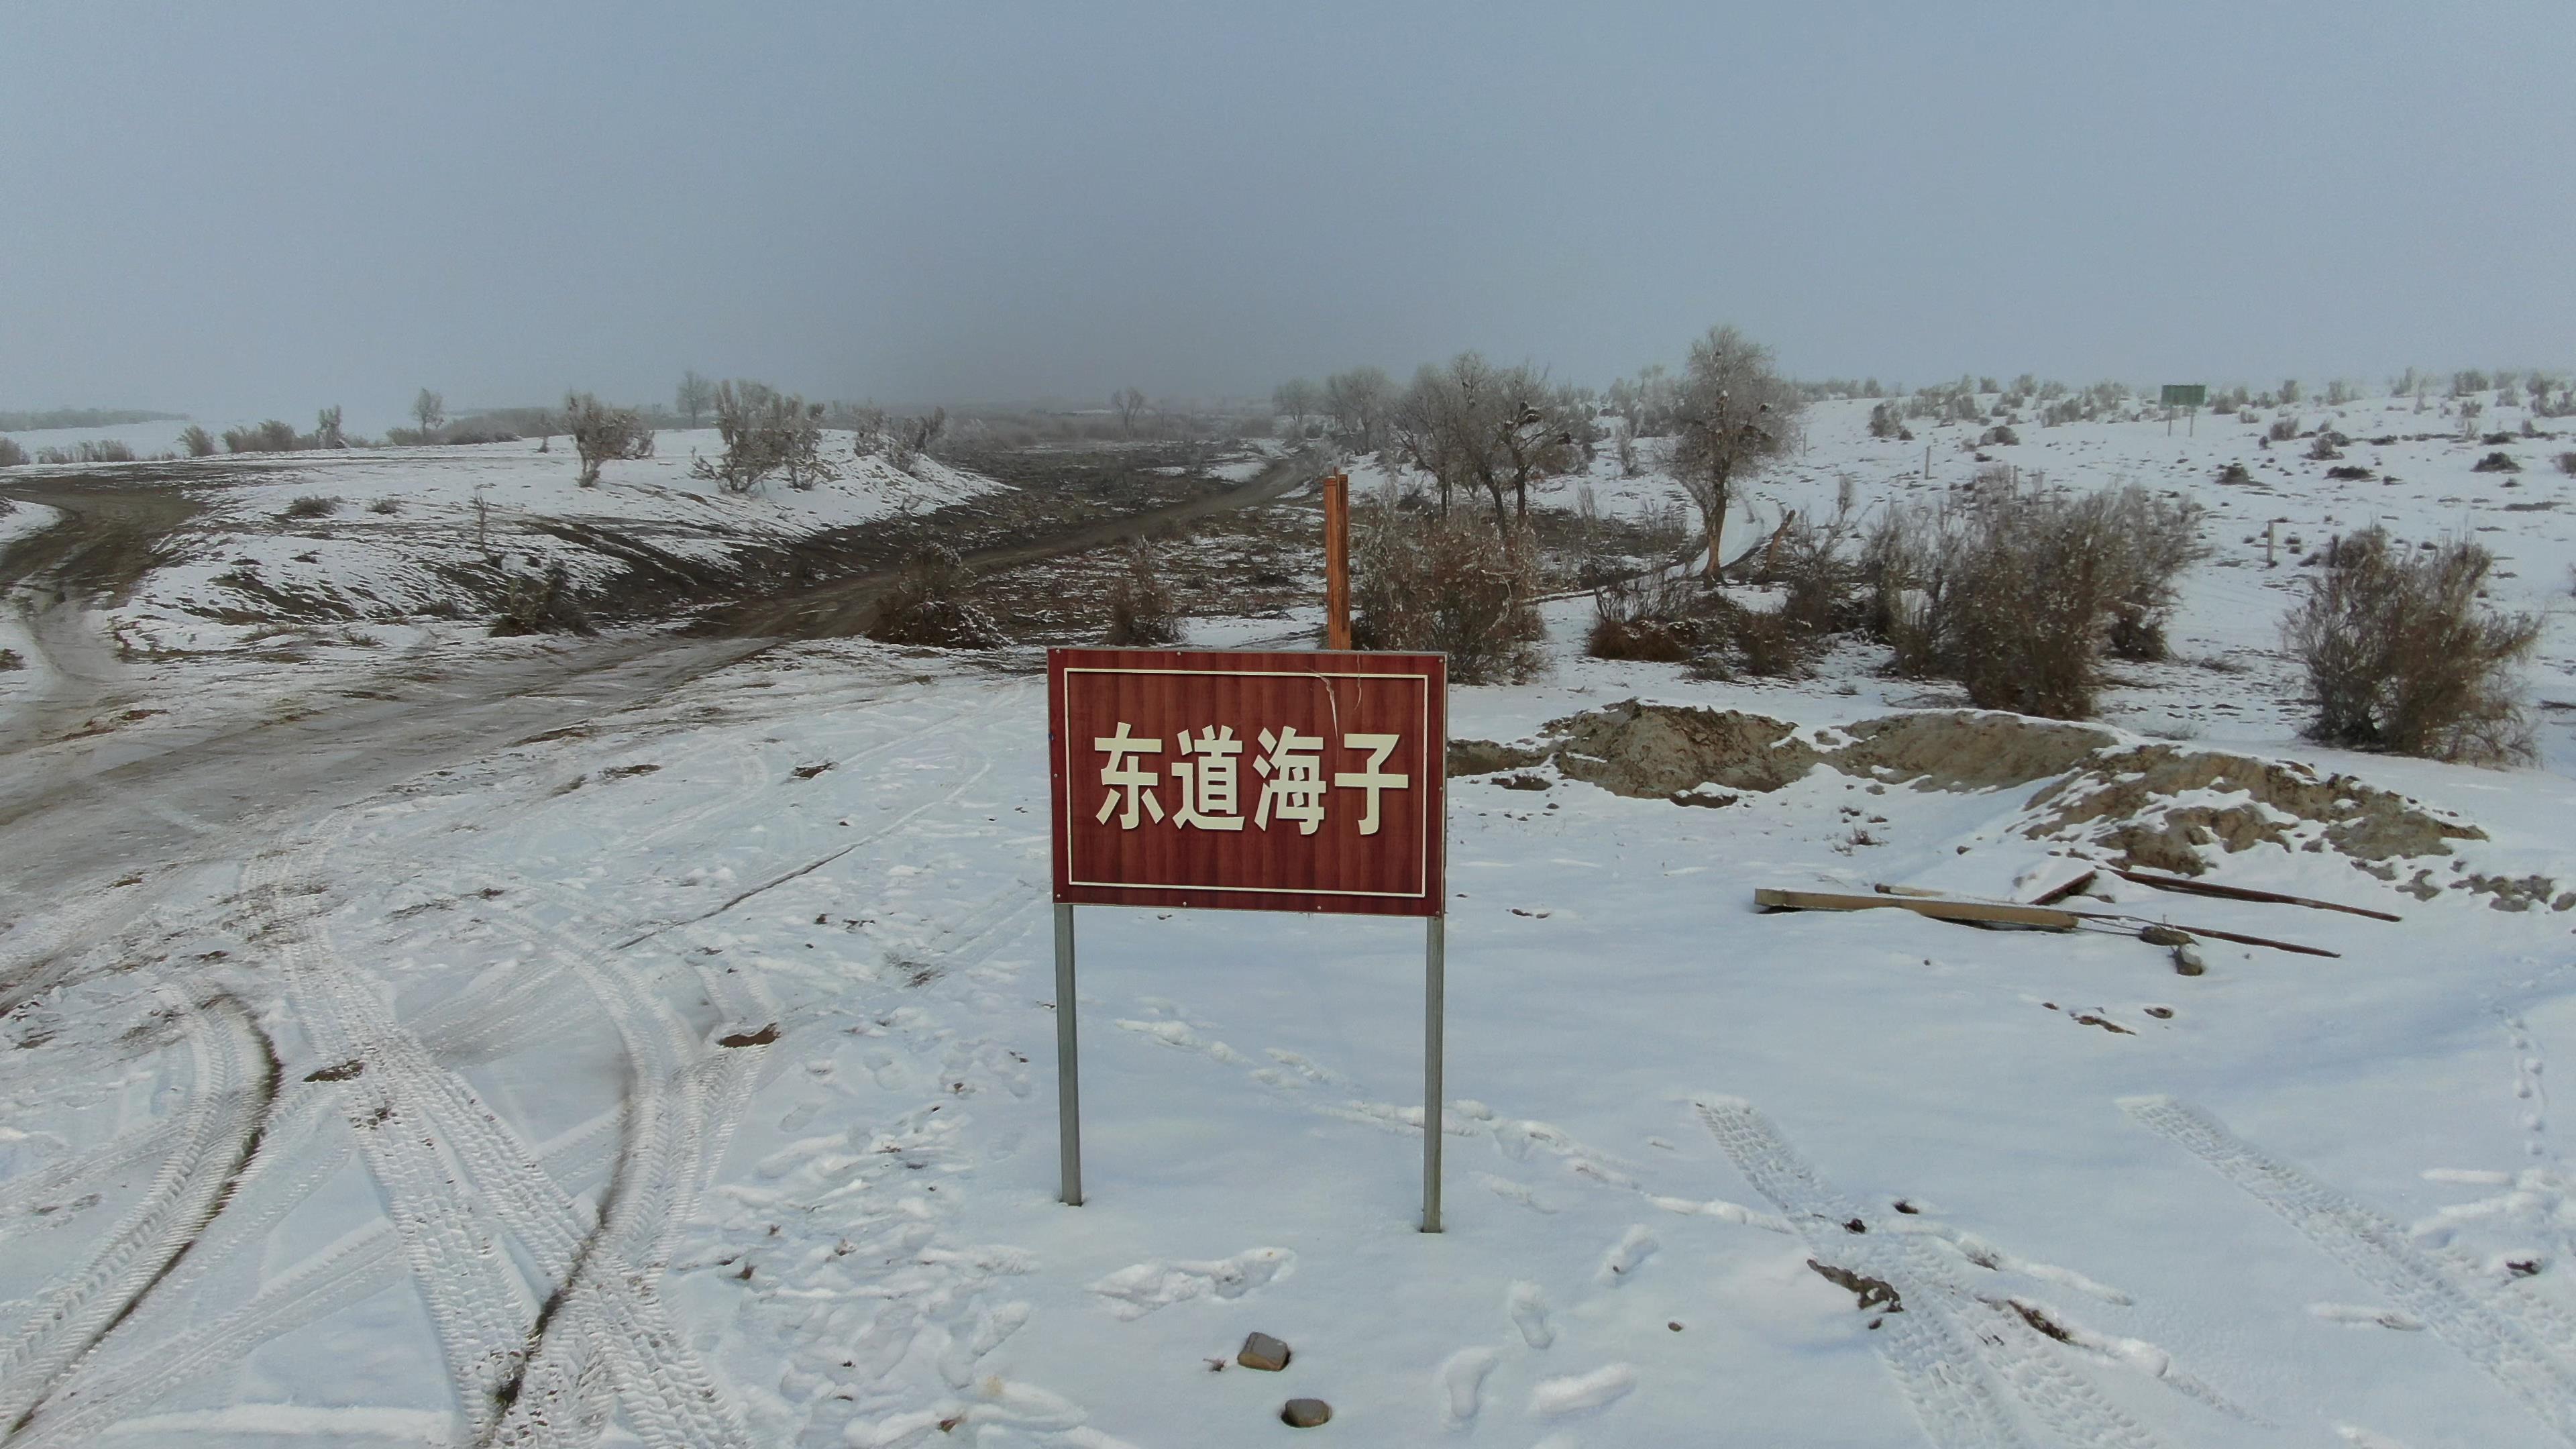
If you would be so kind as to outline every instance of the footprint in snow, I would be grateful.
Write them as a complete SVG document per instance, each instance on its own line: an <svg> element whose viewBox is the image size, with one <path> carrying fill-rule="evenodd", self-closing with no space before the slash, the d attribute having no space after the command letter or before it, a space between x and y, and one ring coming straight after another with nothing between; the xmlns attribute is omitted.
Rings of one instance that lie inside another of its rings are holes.
<svg viewBox="0 0 2576 1449"><path fill-rule="evenodd" d="M1660 1248L1658 1240L1641 1225L1632 1225L1605 1257L1598 1276L1600 1281L1615 1286L1625 1282L1642 1263Z"/></svg>
<svg viewBox="0 0 2576 1449"><path fill-rule="evenodd" d="M1444 1427L1453 1430L1463 1429L1474 1420L1480 1409L1484 1382L1499 1360L1499 1351L1490 1347L1471 1347L1452 1354L1438 1370L1437 1377Z"/></svg>
<svg viewBox="0 0 2576 1449"><path fill-rule="evenodd" d="M1635 1367L1615 1362L1586 1374L1545 1379L1533 1388L1528 1408L1531 1417L1550 1418L1598 1410L1626 1396L1636 1387L1638 1376Z"/></svg>
<svg viewBox="0 0 2576 1449"><path fill-rule="evenodd" d="M1548 1320L1549 1306L1544 1290L1534 1282L1515 1281L1507 1293L1507 1312L1525 1343L1534 1350L1545 1350L1553 1344L1555 1333Z"/></svg>

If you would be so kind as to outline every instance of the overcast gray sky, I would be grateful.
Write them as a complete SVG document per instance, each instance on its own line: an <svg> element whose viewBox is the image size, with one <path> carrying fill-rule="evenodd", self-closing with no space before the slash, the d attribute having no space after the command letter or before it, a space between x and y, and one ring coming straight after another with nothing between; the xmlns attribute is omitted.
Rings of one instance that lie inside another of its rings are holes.
<svg viewBox="0 0 2576 1449"><path fill-rule="evenodd" d="M426 383L457 405L540 400L570 384L628 401L665 398L681 368L891 401L1261 393L1283 377L1372 361L1398 372L1467 347L1595 384L1661 359L1719 320L1772 342L1795 372L1922 382L1967 370L2139 381L2383 375L2403 366L2576 365L2576 20L2566 3L1505 5L129 4L0 4L0 406L133 405L299 417L331 401L378 427Z"/></svg>

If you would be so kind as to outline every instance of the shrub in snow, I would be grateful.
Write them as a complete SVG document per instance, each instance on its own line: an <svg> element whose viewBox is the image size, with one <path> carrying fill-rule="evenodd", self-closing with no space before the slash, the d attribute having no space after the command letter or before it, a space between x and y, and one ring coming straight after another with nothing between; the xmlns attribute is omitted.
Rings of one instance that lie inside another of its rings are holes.
<svg viewBox="0 0 2576 1449"><path fill-rule="evenodd" d="M338 510L342 502L341 498L313 495L305 495L293 499L282 512L283 517L296 520L312 519L330 516Z"/></svg>
<svg viewBox="0 0 2576 1449"><path fill-rule="evenodd" d="M1111 582L1108 593L1109 624L1102 642L1113 647L1146 647L1178 645L1185 635L1178 607L1161 575L1158 556L1141 540L1132 546L1123 569Z"/></svg>
<svg viewBox="0 0 2576 1449"><path fill-rule="evenodd" d="M578 486L589 487L598 484L603 463L609 460L638 459L652 456L655 436L636 410L605 405L590 393L568 393L563 407L562 425L574 444L579 458Z"/></svg>
<svg viewBox="0 0 2576 1449"><path fill-rule="evenodd" d="M505 595L500 614L491 627L491 634L501 636L556 632L591 633L595 631L571 584L566 568L560 563L550 565L542 576L521 575L513 580Z"/></svg>
<svg viewBox="0 0 2576 1449"><path fill-rule="evenodd" d="M821 455L823 406L754 382L729 380L717 384L712 399L724 452L716 459L699 459L692 465L693 476L718 481L727 493L747 493L774 475L783 477L792 488L803 490L839 476L838 469Z"/></svg>
<svg viewBox="0 0 2576 1449"><path fill-rule="evenodd" d="M129 445L116 441L87 440L76 444L39 450L34 460L41 464L92 464L136 461L136 456Z"/></svg>
<svg viewBox="0 0 2576 1449"><path fill-rule="evenodd" d="M2564 451L2557 455L2556 464L2561 473L2572 476L2576 476L2576 451Z"/></svg>
<svg viewBox="0 0 2576 1449"><path fill-rule="evenodd" d="M2017 445L2020 440L2014 428L2008 425L1999 425L1986 430L1980 437L1980 446L2003 445Z"/></svg>
<svg viewBox="0 0 2576 1449"><path fill-rule="evenodd" d="M1904 431L1899 411L1895 405L1887 402L1881 402L1873 406L1869 416L1868 431L1873 438L1892 439Z"/></svg>
<svg viewBox="0 0 2576 1449"><path fill-rule="evenodd" d="M2308 598L2283 621L2283 640L2305 668L2316 710L2309 737L2328 744L2471 762L2527 760L2534 756L2531 725L2516 702L2511 667L2531 654L2540 638L2541 620L2530 614L2495 615L2477 603L2495 561L2486 548L2464 541L2409 551L2396 547L2383 528L2376 526L2329 544L2325 568L2310 581Z"/></svg>
<svg viewBox="0 0 2576 1449"><path fill-rule="evenodd" d="M2474 472L2521 472L2520 464L2509 454L2500 450L2490 452L2472 467Z"/></svg>
<svg viewBox="0 0 2576 1449"><path fill-rule="evenodd" d="M1955 504L1895 511L1884 516L1863 551L1863 574L1871 581L1871 623L1896 648L1900 672L1935 672L1959 680L1978 706L2060 718L2090 715L2105 652L2131 658L2163 658L2165 622L2176 600L2179 573L2201 554L2198 508L2133 487L2074 498L1988 486Z"/></svg>
<svg viewBox="0 0 2576 1449"><path fill-rule="evenodd" d="M2310 459L2320 461L2339 461L2344 455L2337 442L2341 435L2321 430L2313 440L2305 455Z"/></svg>
<svg viewBox="0 0 2576 1449"><path fill-rule="evenodd" d="M234 453L284 452L296 450L300 441L292 425L278 419L271 419L253 426L227 429L222 436L227 451Z"/></svg>
<svg viewBox="0 0 2576 1449"><path fill-rule="evenodd" d="M1606 580L1594 590L1595 618L1587 637L1586 653L1596 658L1678 663L1693 657L1720 631L1713 629L1709 596L1687 574L1661 568L1632 577Z"/></svg>
<svg viewBox="0 0 2576 1449"><path fill-rule="evenodd" d="M2299 434L2299 423L2297 417L2284 415L2275 419L2266 431L2266 440L2273 442L2283 442L2295 440Z"/></svg>
<svg viewBox="0 0 2576 1449"><path fill-rule="evenodd" d="M882 642L950 648L991 648L1007 642L1002 630L985 612L972 603L973 573L954 550L941 544L926 544L916 549L904 562L882 601L867 635Z"/></svg>
<svg viewBox="0 0 2576 1449"><path fill-rule="evenodd" d="M1365 508L1353 547L1353 639L1361 649L1446 651L1450 678L1465 685L1527 680L1542 672L1544 626L1533 602L1540 593L1537 541L1525 527L1506 533L1463 508L1446 515L1405 511L1390 497Z"/></svg>
<svg viewBox="0 0 2576 1449"><path fill-rule="evenodd" d="M0 467L6 467L22 465L28 462L28 456L23 447L14 440L0 435Z"/></svg>
<svg viewBox="0 0 2576 1449"><path fill-rule="evenodd" d="M191 457L209 457L217 451L216 439L201 425L191 424L181 433L179 441Z"/></svg>

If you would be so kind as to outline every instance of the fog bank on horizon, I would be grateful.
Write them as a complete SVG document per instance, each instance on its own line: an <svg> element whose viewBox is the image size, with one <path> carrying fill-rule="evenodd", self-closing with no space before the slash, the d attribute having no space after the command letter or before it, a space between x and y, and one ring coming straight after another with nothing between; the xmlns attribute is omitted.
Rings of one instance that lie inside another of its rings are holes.
<svg viewBox="0 0 2576 1449"><path fill-rule="evenodd" d="M2561 0L2482 4L1625 6L879 7L811 2L728 9L669 6L13 6L0 11L0 134L0 407L138 406L297 417L332 402L379 427L428 384L459 406L542 401L568 387L665 402L682 368L888 402L1262 395L1282 378L1370 362L1401 372L1468 347L1592 384L1665 360L1721 320L1775 345L1790 372L1923 384L1963 371L2221 382L2576 362L2575 114L2576 34Z"/></svg>

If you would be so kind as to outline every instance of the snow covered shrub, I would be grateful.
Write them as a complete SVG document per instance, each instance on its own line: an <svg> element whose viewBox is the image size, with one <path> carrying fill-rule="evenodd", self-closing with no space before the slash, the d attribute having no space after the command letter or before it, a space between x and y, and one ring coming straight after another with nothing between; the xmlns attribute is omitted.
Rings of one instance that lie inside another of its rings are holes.
<svg viewBox="0 0 2576 1449"><path fill-rule="evenodd" d="M379 499L367 506L368 512L380 515L392 515L400 512L400 503L396 498L387 497Z"/></svg>
<svg viewBox="0 0 2576 1449"><path fill-rule="evenodd" d="M2299 434L2299 423L2296 416L2284 416L2274 418L2265 435L2269 442L2285 442L2295 440Z"/></svg>
<svg viewBox="0 0 2576 1449"><path fill-rule="evenodd" d="M216 439L201 425L191 424L181 433L179 441L191 457L204 457L213 455L217 449Z"/></svg>
<svg viewBox="0 0 2576 1449"><path fill-rule="evenodd" d="M2511 667L2534 652L2542 625L2534 614L2492 614L2477 603L2495 560L2484 547L2466 540L2409 552L2375 525L2329 544L2326 567L2310 581L2308 598L2283 621L2283 641L2304 666L2317 712L2307 733L2321 743L2460 761L2498 763L2533 758L2532 726L2516 702Z"/></svg>
<svg viewBox="0 0 2576 1449"><path fill-rule="evenodd" d="M1108 593L1109 624L1102 643L1119 647L1157 647L1181 644L1184 632L1179 610L1161 575L1158 556L1141 539L1132 546L1124 568L1111 582Z"/></svg>
<svg viewBox="0 0 2576 1449"><path fill-rule="evenodd" d="M343 501L339 498L314 495L304 495L291 500L280 516L288 519L305 520L327 517L338 511Z"/></svg>
<svg viewBox="0 0 2576 1449"><path fill-rule="evenodd" d="M1935 613L1948 563L1955 556L1957 513L1931 506L1919 505L1885 510L1861 547L1859 569L1867 591L1867 630L1893 649L1892 671L1906 677L1923 677L1939 672L1939 652Z"/></svg>
<svg viewBox="0 0 2576 1449"><path fill-rule="evenodd" d="M975 576L954 549L934 543L917 547L902 564L881 602L867 636L882 642L948 648L992 648L1006 643L1006 637L992 618L970 600Z"/></svg>
<svg viewBox="0 0 2576 1449"><path fill-rule="evenodd" d="M1802 512L1792 513L1775 535L1763 558L1761 581L1786 588L1781 614L1816 635L1861 625L1866 614L1850 601L1859 579L1859 570L1843 549L1853 530L1847 508L1820 525Z"/></svg>
<svg viewBox="0 0 2576 1449"><path fill-rule="evenodd" d="M2490 452L2472 467L2473 472L2521 472L2521 466L2509 453L2499 450Z"/></svg>
<svg viewBox="0 0 2576 1449"><path fill-rule="evenodd" d="M24 667L23 659L15 650L0 648L0 672L18 670Z"/></svg>
<svg viewBox="0 0 2576 1449"><path fill-rule="evenodd" d="M1893 439L1904 430L1899 410L1894 404L1881 402L1871 408L1868 425L1869 435L1874 438Z"/></svg>
<svg viewBox="0 0 2576 1449"><path fill-rule="evenodd" d="M837 469L820 453L823 407L755 382L729 380L717 384L712 398L723 451L719 459L696 459L692 476L717 481L727 493L746 494L773 476L784 476L792 488L803 490L839 476Z"/></svg>
<svg viewBox="0 0 2576 1449"><path fill-rule="evenodd" d="M20 466L28 462L28 456L23 447L14 440L0 435L0 467Z"/></svg>
<svg viewBox="0 0 2576 1449"><path fill-rule="evenodd" d="M490 631L495 637L560 632L588 635L595 631L572 586L565 566L558 563L550 565L542 576L522 575L513 579Z"/></svg>
<svg viewBox="0 0 2576 1449"><path fill-rule="evenodd" d="M1524 527L1507 535L1464 508L1447 515L1408 511L1383 497L1368 508L1353 540L1353 642L1362 649L1445 651L1451 680L1467 684L1526 681L1544 670L1544 626L1533 602L1541 592L1536 541Z"/></svg>
<svg viewBox="0 0 2576 1449"><path fill-rule="evenodd" d="M574 444L579 458L578 487L597 486L604 461L647 458L653 454L654 433L635 410L606 405L589 393L567 393L562 412L562 425Z"/></svg>
<svg viewBox="0 0 2576 1449"><path fill-rule="evenodd" d="M2576 476L2576 451L2563 451L2557 455L2556 466L2563 475Z"/></svg>
<svg viewBox="0 0 2576 1449"><path fill-rule="evenodd" d="M2321 430L2315 437L2305 455L2309 459L2319 461L2339 461L2344 455L2336 440L2340 435Z"/></svg>
<svg viewBox="0 0 2576 1449"><path fill-rule="evenodd" d="M2020 440L2014 428L2008 425L1999 425L1986 430L1980 437L1980 446L2006 446L2017 445Z"/></svg>

